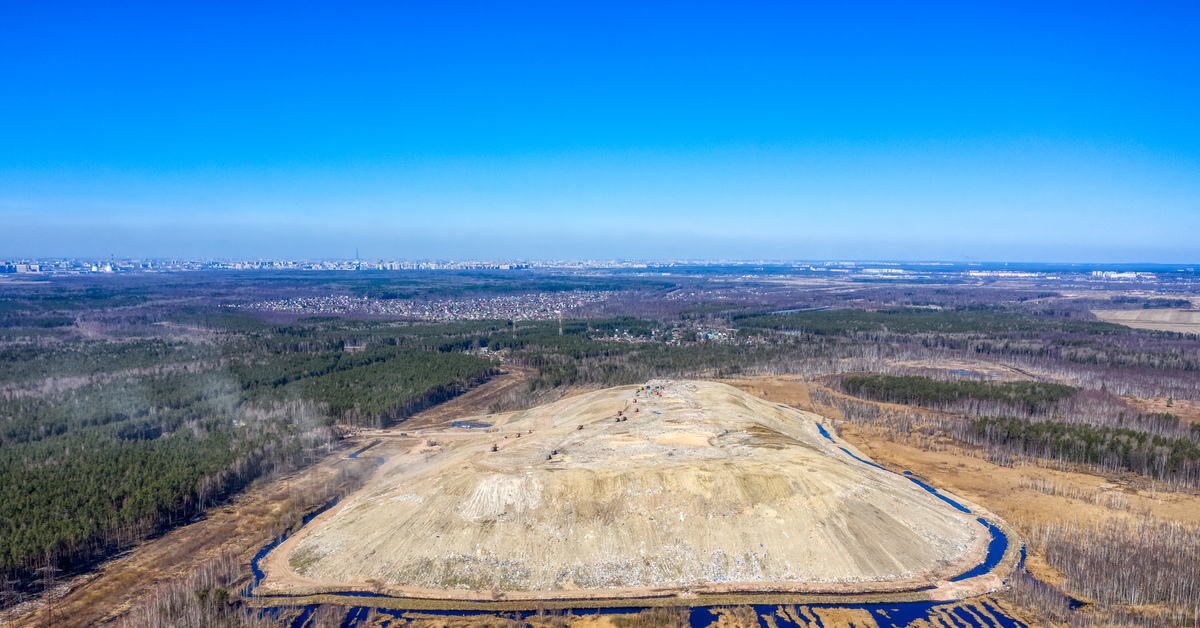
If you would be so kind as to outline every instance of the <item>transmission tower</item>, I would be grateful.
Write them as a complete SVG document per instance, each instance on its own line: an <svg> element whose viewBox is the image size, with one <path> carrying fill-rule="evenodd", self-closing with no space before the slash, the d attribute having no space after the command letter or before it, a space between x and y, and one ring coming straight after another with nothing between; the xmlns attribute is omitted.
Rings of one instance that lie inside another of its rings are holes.
<svg viewBox="0 0 1200 628"><path fill-rule="evenodd" d="M57 587L57 575L61 570L54 565L50 557L48 555L46 565L36 571L42 573L43 595L45 603L45 625L49 628L53 626L54 618L54 591Z"/></svg>

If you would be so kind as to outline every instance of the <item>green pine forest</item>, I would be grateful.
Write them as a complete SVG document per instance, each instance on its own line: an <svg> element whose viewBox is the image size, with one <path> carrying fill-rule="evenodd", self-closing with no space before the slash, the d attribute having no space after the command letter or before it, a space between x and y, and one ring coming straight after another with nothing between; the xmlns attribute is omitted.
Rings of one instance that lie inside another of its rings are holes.
<svg viewBox="0 0 1200 628"><path fill-rule="evenodd" d="M221 333L218 342L205 344L136 340L127 343L81 342L44 351L8 349L0 357L11 394L0 398L0 564L8 571L29 571L49 557L66 567L101 556L195 515L201 508L273 470L301 464L334 438L334 422L379 426L451 396L490 375L495 368L490 360L433 346L420 332L401 339L381 344L360 352L347 352L336 322ZM53 374L62 390L25 390L20 383Z"/></svg>
<svg viewBox="0 0 1200 628"><path fill-rule="evenodd" d="M892 403L940 408L965 399L991 401L1026 408L1030 414L1075 394L1076 389L1068 385L1030 381L988 382L972 381L940 381L921 376L849 375L842 378L842 387L847 393L865 398Z"/></svg>

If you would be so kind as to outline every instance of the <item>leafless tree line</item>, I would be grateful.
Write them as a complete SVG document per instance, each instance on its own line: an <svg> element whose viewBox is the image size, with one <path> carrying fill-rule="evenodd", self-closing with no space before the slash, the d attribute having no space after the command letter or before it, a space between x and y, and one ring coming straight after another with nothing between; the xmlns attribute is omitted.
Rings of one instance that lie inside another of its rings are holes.
<svg viewBox="0 0 1200 628"><path fill-rule="evenodd" d="M253 620L249 613L242 611L232 603L231 588L240 575L241 563L236 552L228 551L205 563L188 575L157 586L117 624L121 628L205 628L227 624L236 617L239 624L246 625Z"/></svg>
<svg viewBox="0 0 1200 628"><path fill-rule="evenodd" d="M1007 442L996 434L991 426L979 431L972 420L959 416L925 411L913 408L897 409L883 407L878 404L837 395L817 386L811 390L811 398L816 405L835 408L845 420L881 438L934 451L945 451L952 447L971 446L962 449L964 454L976 456L1000 466L1049 466L1066 471L1083 469L1103 474L1131 471L1147 477L1154 477L1173 490L1200 488L1200 465L1194 460L1185 460L1172 470L1167 469L1169 452L1160 447L1126 462L1119 454L1106 452L1100 461L1084 462L1077 452L1054 451L1048 444L1032 442ZM1097 427L1118 427L1102 424Z"/></svg>
<svg viewBox="0 0 1200 628"><path fill-rule="evenodd" d="M1167 339L1138 334L1105 337L1102 348L1071 347L1078 338L1068 334L1054 333L1027 335L1017 338L979 334L894 334L886 332L861 332L846 335L851 342L823 342L834 358L851 357L859 345L876 346L878 355L886 355L888 360L923 363L933 366L939 363L976 363L1003 365L1037 379L1097 390L1104 388L1115 394L1143 397L1171 397L1179 399L1200 399L1200 346L1194 339ZM865 370L878 373L901 375L907 374L957 378L944 370L926 368L913 364L902 366L886 363ZM777 343L788 336L813 341L821 337L783 332L776 337ZM826 369L825 373L853 371L853 369Z"/></svg>
<svg viewBox="0 0 1200 628"><path fill-rule="evenodd" d="M1064 588L1094 601L1099 607L1073 625L1092 625L1115 618L1128 625L1167 625L1200 626L1200 526L1146 517L1133 519L1110 519L1102 521L1078 521L1020 524L1031 549L1044 553L1047 562L1065 576ZM1160 623L1145 623L1147 615L1124 612L1119 607L1153 605L1163 608L1155 619ZM1019 594L1035 599L1025 582ZM1041 606L1051 610L1055 606Z"/></svg>
<svg viewBox="0 0 1200 628"><path fill-rule="evenodd" d="M1032 612L1040 623L1046 624L1051 623L1057 624L1068 620L1072 616L1071 599L1055 588L1035 578L1023 569L1017 569L1009 576L1008 583L1007 597L1019 606Z"/></svg>
<svg viewBox="0 0 1200 628"><path fill-rule="evenodd" d="M1191 611L1200 609L1200 526L1146 517L1133 519L1114 518L1101 521L1077 521L1042 523L1028 523L1023 526L1029 546L1045 554L1047 562L1066 576L1066 587L1102 604L1144 605L1161 603Z"/></svg>
<svg viewBox="0 0 1200 628"><path fill-rule="evenodd" d="M1019 369L1039 378L1082 388L1098 390L1105 389L1112 394L1150 398L1200 399L1200 371L1160 369L1135 366L1117 366L1071 362L1048 357L998 355L989 357L989 361Z"/></svg>
<svg viewBox="0 0 1200 628"><path fill-rule="evenodd" d="M1192 438L1196 435L1189 425L1175 417L1167 417L1160 414L1141 414L1124 399L1106 389L1089 389L1085 388L1066 398L1031 409L1027 406L1010 404L998 400L978 399L967 397L934 405L930 408L945 413L977 417L1009 416L1113 428L1127 428L1173 438ZM816 378L830 388L840 389L846 372ZM942 373L940 377L925 373L905 373L918 374L935 379L951 380Z"/></svg>
<svg viewBox="0 0 1200 628"><path fill-rule="evenodd" d="M1019 481L1020 487L1035 490L1044 494L1068 498L1104 506L1111 509L1120 510L1130 510L1129 498L1122 492L1101 489L1097 490L1083 489L1052 478L1022 476Z"/></svg>
<svg viewBox="0 0 1200 628"><path fill-rule="evenodd" d="M617 615L612 618L612 624L618 628L688 628L690 624L690 609L683 607L659 607L647 609L635 614ZM749 609L750 615L754 613L753 608L743 607ZM757 617L755 616L753 625L757 625ZM745 610L740 615L745 616Z"/></svg>
<svg viewBox="0 0 1200 628"><path fill-rule="evenodd" d="M1161 628L1165 626L1197 626L1195 617L1188 618L1187 613L1169 609L1143 607L1136 612L1123 606L1101 605L1080 605L1056 588L1036 579L1023 569L1018 569L1011 574L1007 582L1008 588L1004 595L1013 602L1032 614L1037 623L1045 626L1073 628Z"/></svg>
<svg viewBox="0 0 1200 628"><path fill-rule="evenodd" d="M1166 626L1174 626L1196 628L1197 624L1194 616L1190 620L1185 614L1165 609L1140 609L1136 611L1122 607L1105 606L1101 607L1089 607L1074 611L1067 624L1070 628L1162 628Z"/></svg>

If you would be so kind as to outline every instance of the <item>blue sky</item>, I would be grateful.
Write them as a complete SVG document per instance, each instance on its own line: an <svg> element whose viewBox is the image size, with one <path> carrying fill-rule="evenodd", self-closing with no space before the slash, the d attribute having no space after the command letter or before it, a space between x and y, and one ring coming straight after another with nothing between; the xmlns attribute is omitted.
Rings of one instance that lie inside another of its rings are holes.
<svg viewBox="0 0 1200 628"><path fill-rule="evenodd" d="M0 257L86 256L197 257L353 257L446 258L969 259L995 261L1191 262L1200 259L1200 9L1197 3L1090 3L802 4L494 3L279 4L10 2L0 4Z"/></svg>

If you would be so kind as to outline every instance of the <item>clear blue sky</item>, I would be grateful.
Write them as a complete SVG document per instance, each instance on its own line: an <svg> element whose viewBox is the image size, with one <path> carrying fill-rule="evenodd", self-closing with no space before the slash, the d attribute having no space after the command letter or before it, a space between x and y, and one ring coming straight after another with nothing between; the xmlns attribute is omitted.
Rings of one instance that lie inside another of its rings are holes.
<svg viewBox="0 0 1200 628"><path fill-rule="evenodd" d="M0 4L0 256L352 257L357 246L365 257L904 259L1193 262L1200 260L1200 6L1197 2L864 4L632 3L313 3L67 3L9 0Z"/></svg>

